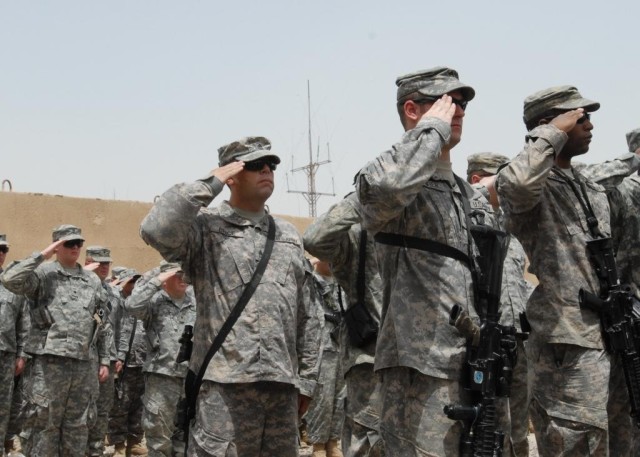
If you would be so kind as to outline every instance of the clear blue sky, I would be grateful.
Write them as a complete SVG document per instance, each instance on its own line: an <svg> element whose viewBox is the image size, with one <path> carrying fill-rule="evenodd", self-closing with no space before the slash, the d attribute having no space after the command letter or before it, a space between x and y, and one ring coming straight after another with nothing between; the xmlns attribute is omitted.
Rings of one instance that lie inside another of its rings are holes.
<svg viewBox="0 0 640 457"><path fill-rule="evenodd" d="M29 1L0 2L0 179L12 179L15 191L148 201L176 182L196 179L217 166L217 147L246 135L265 135L284 161L276 173L276 191L269 203L274 213L307 216L307 205L301 195L287 193L287 171L308 162L307 127L307 80L311 81L313 143L321 146L320 160L326 159L326 143L330 144L332 163L319 168L317 190L330 193L333 177L337 197L322 197L317 204L320 213L352 189L352 176L368 161L400 139L402 131L395 109L395 78L400 74L444 64L458 69L462 81L475 87L478 96L467 108L462 143L451 152L455 172L464 175L467 155L488 150L514 156L523 145L522 100L529 94L552 85L573 84L587 97L601 102L602 108L593 115L594 139L584 161L592 164L626 152L624 133L639 126L640 66L637 26L640 2L543 2L309 1ZM307 189L304 174L288 174L290 189Z"/></svg>

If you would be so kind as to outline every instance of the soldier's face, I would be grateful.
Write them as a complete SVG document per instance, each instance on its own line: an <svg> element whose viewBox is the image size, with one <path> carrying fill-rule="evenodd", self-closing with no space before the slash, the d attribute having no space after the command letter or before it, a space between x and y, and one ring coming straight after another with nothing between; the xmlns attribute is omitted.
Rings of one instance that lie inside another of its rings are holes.
<svg viewBox="0 0 640 457"><path fill-rule="evenodd" d="M589 149L592 136L592 131L594 127L588 115L583 118L576 124L572 130L567 133L568 137L567 142L561 152L572 157L586 153Z"/></svg>
<svg viewBox="0 0 640 457"><path fill-rule="evenodd" d="M6 259L6 257L8 250L9 249L4 246L0 247L0 268L2 267ZM5 248L7 249L4 249Z"/></svg>
<svg viewBox="0 0 640 457"><path fill-rule="evenodd" d="M448 145L450 149L459 143L462 135L463 119L465 115L465 110L460 105L456 104L456 109L451 122L451 137ZM448 93L454 100L463 101L464 98L461 92L456 90ZM427 103L420 105L420 113L418 119L432 107L433 103Z"/></svg>
<svg viewBox="0 0 640 457"><path fill-rule="evenodd" d="M63 243L58 249L56 253L58 261L64 265L74 265L78 260L80 256L82 248L76 244L71 247L66 247Z"/></svg>
<svg viewBox="0 0 640 457"><path fill-rule="evenodd" d="M274 172L265 164L260 171L256 171L244 170L239 173L233 178L235 185L233 190L236 195L244 200L264 202L270 197L274 189Z"/></svg>
<svg viewBox="0 0 640 457"><path fill-rule="evenodd" d="M102 281L103 281L108 277L111 263L109 262L101 262L97 269L96 268L95 272Z"/></svg>

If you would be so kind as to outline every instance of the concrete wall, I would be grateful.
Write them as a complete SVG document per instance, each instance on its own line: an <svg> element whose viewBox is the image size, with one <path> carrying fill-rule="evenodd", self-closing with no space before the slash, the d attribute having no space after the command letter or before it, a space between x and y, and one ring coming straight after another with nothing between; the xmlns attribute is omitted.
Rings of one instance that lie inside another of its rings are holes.
<svg viewBox="0 0 640 457"><path fill-rule="evenodd" d="M85 247L92 245L102 245L111 248L114 266L121 265L135 268L140 271L145 271L157 265L161 259L158 253L143 242L138 233L140 223L151 207L151 203L127 201L92 199L4 191L0 193L0 233L6 233L11 247L5 266L12 260L24 258L35 251L40 251L51 243L51 233L53 228L61 224L72 224L81 228L85 240ZM280 216L294 224L301 233L311 222L310 218ZM84 261L84 252L80 260Z"/></svg>

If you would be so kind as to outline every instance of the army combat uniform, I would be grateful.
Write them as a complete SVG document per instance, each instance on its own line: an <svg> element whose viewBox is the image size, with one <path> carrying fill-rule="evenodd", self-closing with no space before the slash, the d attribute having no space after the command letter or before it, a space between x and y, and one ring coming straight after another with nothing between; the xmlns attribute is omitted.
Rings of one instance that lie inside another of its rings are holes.
<svg viewBox="0 0 640 457"><path fill-rule="evenodd" d="M147 355L144 365L145 381L143 425L150 457L181 455L184 451L184 443L176 438L174 423L177 405L184 392L184 380L188 368L187 363L177 363L176 359L180 348L179 340L185 325L193 325L196 317L196 303L189 287L182 300L175 299L162 289L162 283L155 277L148 282L136 287L125 303L126 311L132 316L143 321L147 343Z"/></svg>
<svg viewBox="0 0 640 457"><path fill-rule="evenodd" d="M379 434L380 401L378 377L374 374L373 367L375 348L375 338L363 347L356 347L351 343L344 321L340 336L340 362L346 386L345 418L341 441L343 452L346 457L379 457L384 455L384 446ZM348 299L345 308L355 305L358 299L357 281L361 244L361 210L356 194L352 193L315 220L305 232L303 237L305 249L315 256L330 263L333 275L346 293ZM374 237L367 237L365 245L364 298L364 305L375 325L379 327L382 302L382 287L378 267Z"/></svg>
<svg viewBox="0 0 640 457"><path fill-rule="evenodd" d="M320 321L309 296L313 291L311 273L304 258L301 238L292 224L275 218L276 231L273 251L260 283L220 349L212 359L206 371L197 402L196 418L190 433L188 455L218 455L234 456L267 455L291 457L298 455L297 428L298 392L312 397L316 382L320 335ZM176 185L162 195L142 223L141 236L168 260L179 261L194 287L198 308L190 367L197 373L210 344L251 278L265 246L268 222L266 215L241 215L225 201L212 210L205 207L223 190L223 182L212 176L196 182ZM221 165L234 159L225 159L226 152L244 144L252 159L270 149L269 141L257 136L219 149ZM258 151L253 147L261 142Z"/></svg>

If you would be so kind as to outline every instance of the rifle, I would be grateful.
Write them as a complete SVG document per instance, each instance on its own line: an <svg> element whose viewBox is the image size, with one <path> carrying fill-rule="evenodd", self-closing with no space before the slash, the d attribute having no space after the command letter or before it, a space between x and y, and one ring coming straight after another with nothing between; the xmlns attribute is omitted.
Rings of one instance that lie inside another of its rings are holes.
<svg viewBox="0 0 640 457"><path fill-rule="evenodd" d="M600 318L606 350L615 356L617 353L621 359L630 402L630 414L636 426L640 429L640 356L637 351L640 346L640 307L632 294L629 286L620 284L614 253L612 238L599 238L587 242L587 251L600 283L600 292L599 297L583 289L579 290L579 302L581 307L597 312Z"/></svg>
<svg viewBox="0 0 640 457"><path fill-rule="evenodd" d="M448 405L443 408L449 419L462 421L463 429L460 444L460 455L464 457L501 456L504 442L504 432L498 429L496 406L498 397L508 397L512 374L512 369L516 362L516 327L500 325L500 301L503 265L509 243L509 234L481 225L473 225L470 230L479 252L477 259L478 269L475 287L477 296L476 307L481 323L479 327L473 322L468 314L461 306L456 304L451 311L449 323L455 326L467 339L467 355L463 375L463 384L466 390L470 392L473 404L468 406L462 405Z"/></svg>

